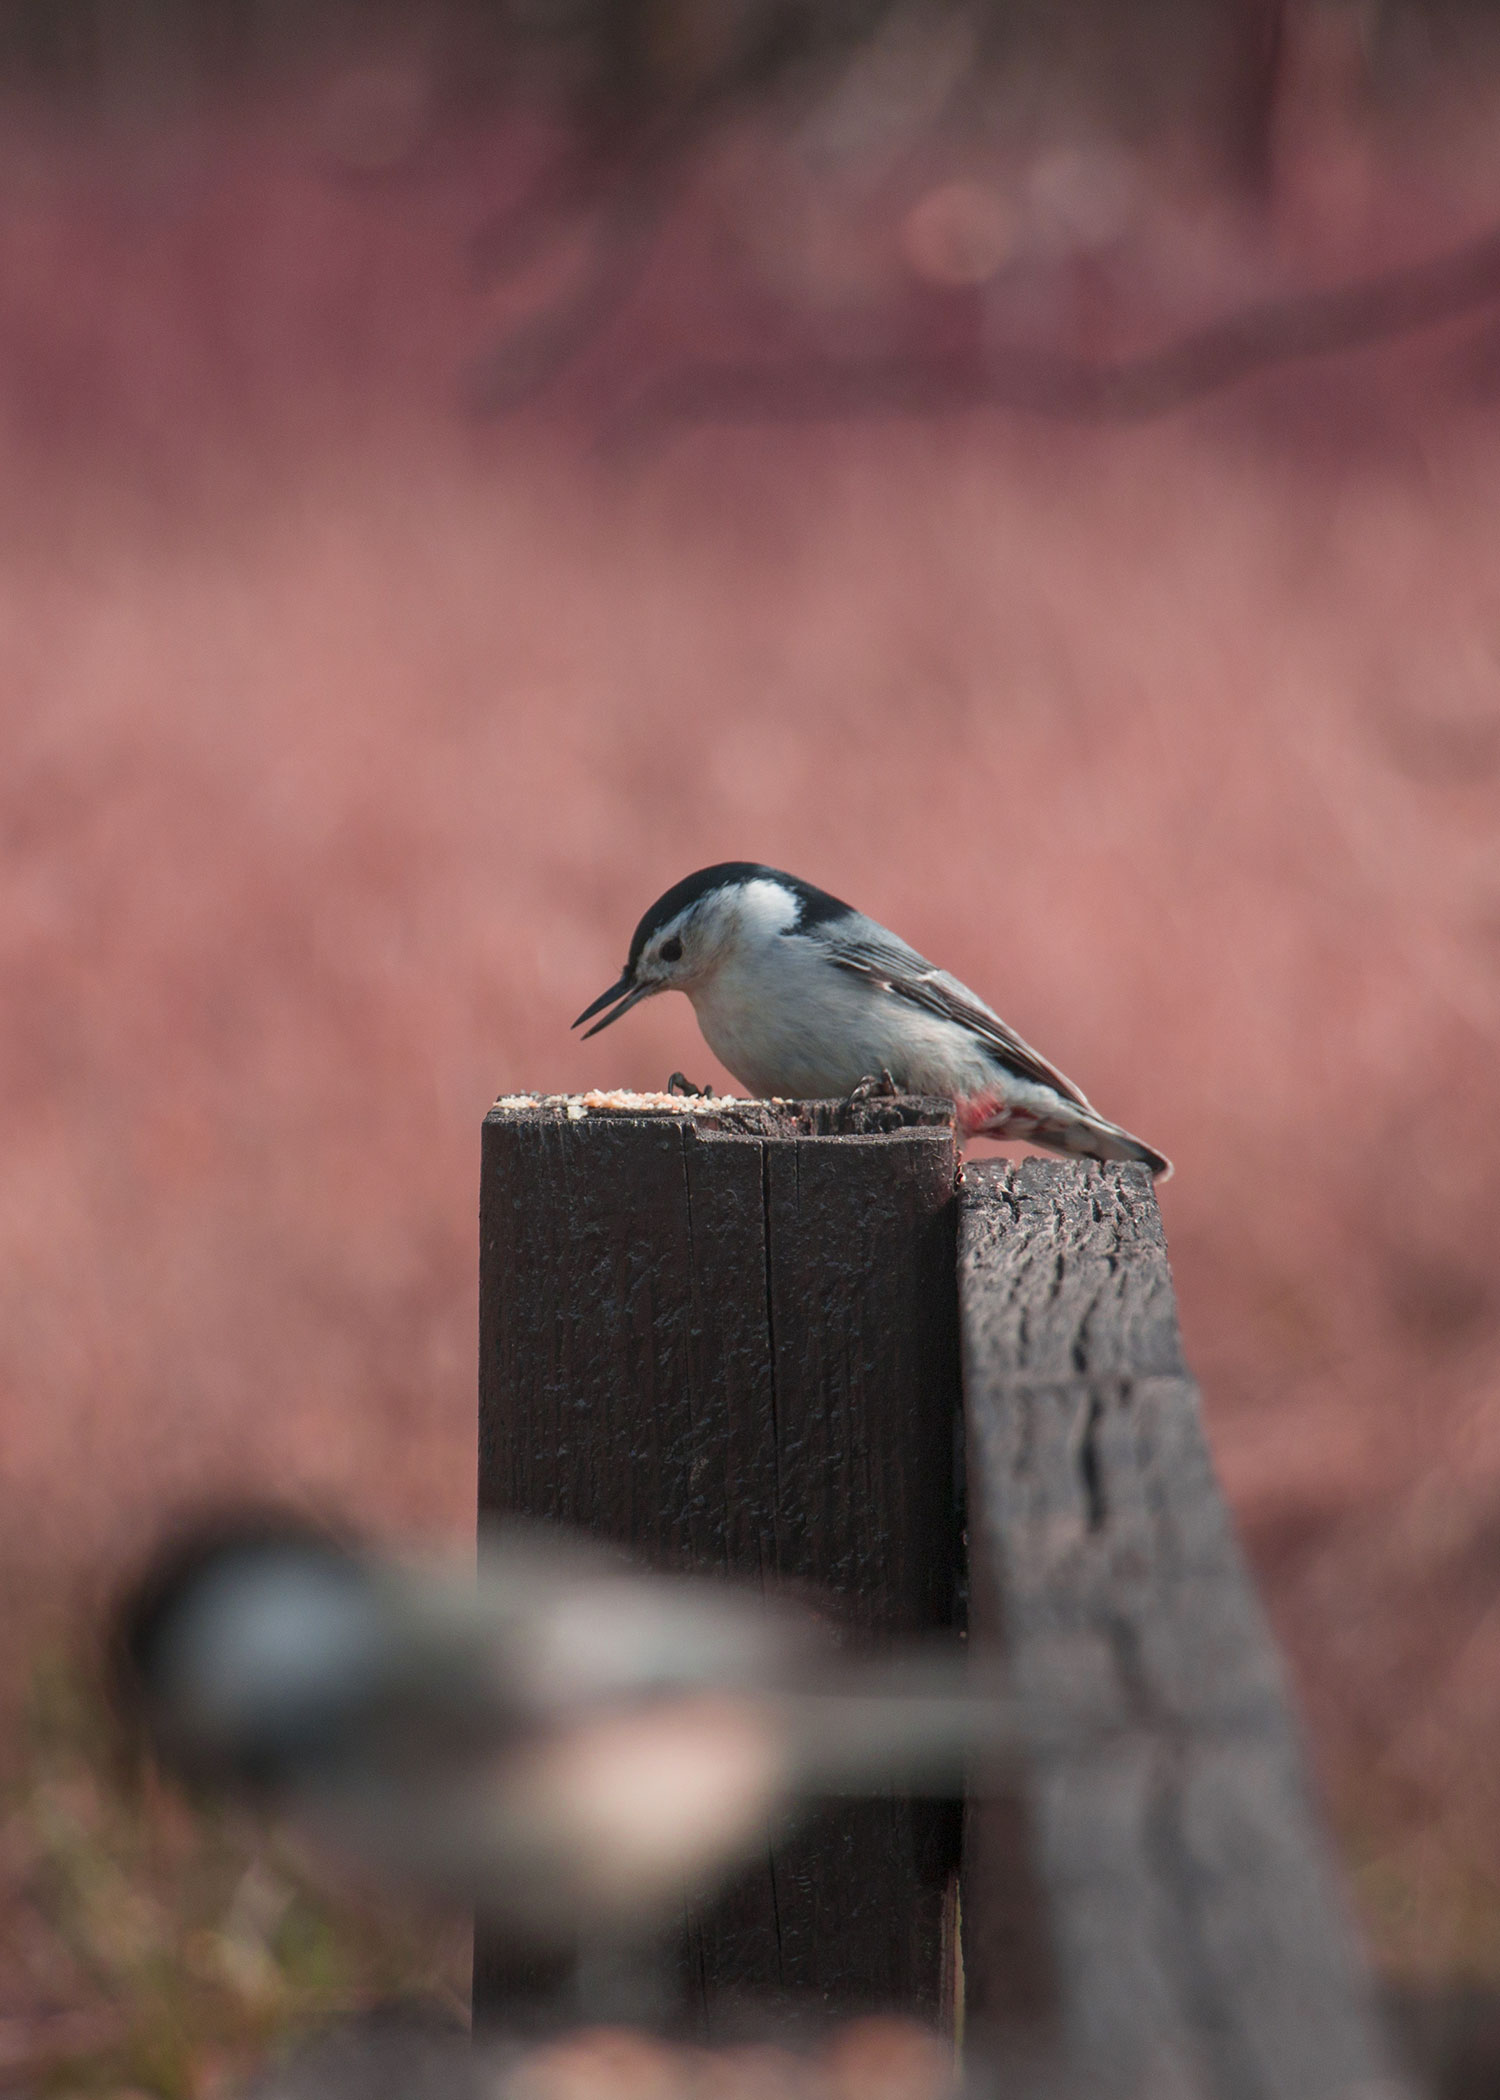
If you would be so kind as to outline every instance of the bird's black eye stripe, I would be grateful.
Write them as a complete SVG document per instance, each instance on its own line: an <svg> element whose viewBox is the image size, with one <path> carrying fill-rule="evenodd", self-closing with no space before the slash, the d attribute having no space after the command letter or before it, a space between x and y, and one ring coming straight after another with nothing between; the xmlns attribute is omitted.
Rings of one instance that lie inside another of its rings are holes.
<svg viewBox="0 0 1500 2100"><path fill-rule="evenodd" d="M661 960L674 963L680 960L683 952L682 943L679 938L674 937L662 944L659 954Z"/></svg>

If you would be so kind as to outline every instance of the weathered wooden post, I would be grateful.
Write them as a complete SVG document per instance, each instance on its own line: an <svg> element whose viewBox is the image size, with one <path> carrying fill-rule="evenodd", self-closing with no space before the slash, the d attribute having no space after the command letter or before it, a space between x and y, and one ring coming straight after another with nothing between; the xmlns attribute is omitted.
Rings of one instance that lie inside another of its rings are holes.
<svg viewBox="0 0 1500 2100"><path fill-rule="evenodd" d="M1184 1366L1160 1216L1144 1169L1032 1160L967 1168L962 1191L960 1261L973 1645L1004 1654L1012 1685L1043 1725L1015 1798L970 1804L962 1885L967 2016L981 2047L1048 2066L1042 2091L1112 2100L1395 2100L1400 2095L1324 1837L1312 1808L1280 1667L1212 1474L1194 1385Z"/></svg>
<svg viewBox="0 0 1500 2100"><path fill-rule="evenodd" d="M481 1210L480 1510L555 1519L625 1545L657 1567L807 1584L837 1600L852 1626L874 1635L914 1635L952 1622L958 1561L953 1455L959 1404L955 1258L957 1151L948 1103L794 1104L666 1101L616 1106L585 1102L523 1099L498 1102L484 1123ZM936 2013L942 1996L948 1891L957 1860L956 1817L939 1804L892 1799L828 1806L687 1929L685 1971L708 2032L717 2006L738 1995L798 1991L830 2006L889 2005ZM481 2013L504 1989L497 1953L480 1935L475 2008Z"/></svg>
<svg viewBox="0 0 1500 2100"><path fill-rule="evenodd" d="M1160 1218L1145 1170L1069 1160L970 1165L961 1179L947 1104L646 1103L597 1102L499 1102L485 1123L482 1212L481 1507L566 1521L629 1546L658 1566L814 1584L870 1634L914 1634L955 1620L964 1516L954 1458L961 1326L970 1645L1002 1663L1033 1734L1007 1791L989 1773L964 1810L961 1983L969 2038L1002 2085L1057 2100L1400 2100L1401 2094L1314 1808L1277 1658L1216 1486L1181 1346ZM956 1856L955 1822L937 1805L892 1799L829 1808L685 1930L682 1966L707 2034L736 1996L798 1991L840 2010L875 2003L936 2015L944 2003L946 1894ZM507 1979L481 1936L475 2007L498 2006Z"/></svg>

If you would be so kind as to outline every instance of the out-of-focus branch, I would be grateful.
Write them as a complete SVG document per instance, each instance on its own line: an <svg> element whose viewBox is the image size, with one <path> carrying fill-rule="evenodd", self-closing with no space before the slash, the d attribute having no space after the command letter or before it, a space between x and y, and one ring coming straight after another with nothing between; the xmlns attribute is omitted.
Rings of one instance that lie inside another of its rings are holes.
<svg viewBox="0 0 1500 2100"><path fill-rule="evenodd" d="M882 357L805 355L705 362L662 376L616 414L608 439L628 442L679 424L932 414L987 407L1080 422L1125 423L1162 415L1277 366L1384 343L1460 316L1500 298L1499 227L1458 249L1322 291L1302 292L1245 307L1146 354L1100 362L1028 344L999 344L960 353L900 349ZM639 100L605 95L589 148L544 181L532 199L486 229L478 248L490 275L515 272L551 243L583 231L581 258L563 289L480 361L470 395L482 413L514 410L549 386L600 334L640 281L670 208L684 188L698 148L734 110L755 105L799 67L803 94L828 79L895 9L892 0L868 0L811 63L806 24L751 1L724 18L733 28L672 81ZM1239 12L1236 166L1253 185L1267 151L1284 68L1284 0L1244 0ZM988 15L984 0L974 0L973 19Z"/></svg>
<svg viewBox="0 0 1500 2100"><path fill-rule="evenodd" d="M482 415L498 415L518 407L541 391L605 326L632 291L649 260L659 228L675 192L675 178L669 168L658 168L637 179L614 206L595 217L582 261L561 294L473 363L465 386L471 406ZM505 268L519 267L534 251L518 230L513 242L497 228L495 242L506 241Z"/></svg>
<svg viewBox="0 0 1500 2100"><path fill-rule="evenodd" d="M610 439L632 441L673 426L719 422L824 420L870 415L922 415L990 407L1079 422L1126 423L1163 415L1271 368L1383 343L1459 317L1500 298L1500 227L1447 254L1330 289L1258 303L1140 357L1097 363L1027 346L996 346L977 359L892 358L703 364L669 376L642 392L618 420Z"/></svg>
<svg viewBox="0 0 1500 2100"><path fill-rule="evenodd" d="M476 267L490 283L515 274L572 230L588 229L581 263L558 296L477 361L467 382L471 404L482 414L506 413L536 395L582 351L630 294L648 262L663 219L682 187L698 144L740 106L753 103L795 66L835 63L897 5L895 0L867 0L815 34L815 17L761 1L704 12L691 0L635 0L605 15L591 108L579 113L578 143L514 206L489 218L472 243Z"/></svg>

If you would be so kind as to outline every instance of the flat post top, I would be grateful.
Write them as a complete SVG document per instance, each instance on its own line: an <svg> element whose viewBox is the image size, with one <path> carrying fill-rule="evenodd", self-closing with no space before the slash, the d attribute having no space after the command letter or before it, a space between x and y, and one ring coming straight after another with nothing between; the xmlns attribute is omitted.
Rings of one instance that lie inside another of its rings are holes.
<svg viewBox="0 0 1500 2100"><path fill-rule="evenodd" d="M955 1119L952 1103L943 1098L874 1096L868 1099L803 1101L595 1089L581 1094L559 1095L527 1093L498 1097L484 1120L488 1126L525 1122L553 1125L590 1121L614 1123L686 1119L695 1134L781 1139L808 1137L888 1135L918 1128L953 1132Z"/></svg>

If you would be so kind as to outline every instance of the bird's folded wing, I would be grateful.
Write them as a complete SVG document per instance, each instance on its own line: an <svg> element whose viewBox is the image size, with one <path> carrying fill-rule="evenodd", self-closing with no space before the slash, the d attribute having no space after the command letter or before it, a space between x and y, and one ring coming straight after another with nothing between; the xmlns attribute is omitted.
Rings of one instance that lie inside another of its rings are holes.
<svg viewBox="0 0 1500 2100"><path fill-rule="evenodd" d="M1051 1088L1084 1108L1090 1105L1079 1088L1028 1044L959 981L928 963L919 953L892 939L889 946L864 940L829 941L832 958L840 967L862 976L908 1002L968 1030L990 1047L1006 1070Z"/></svg>

